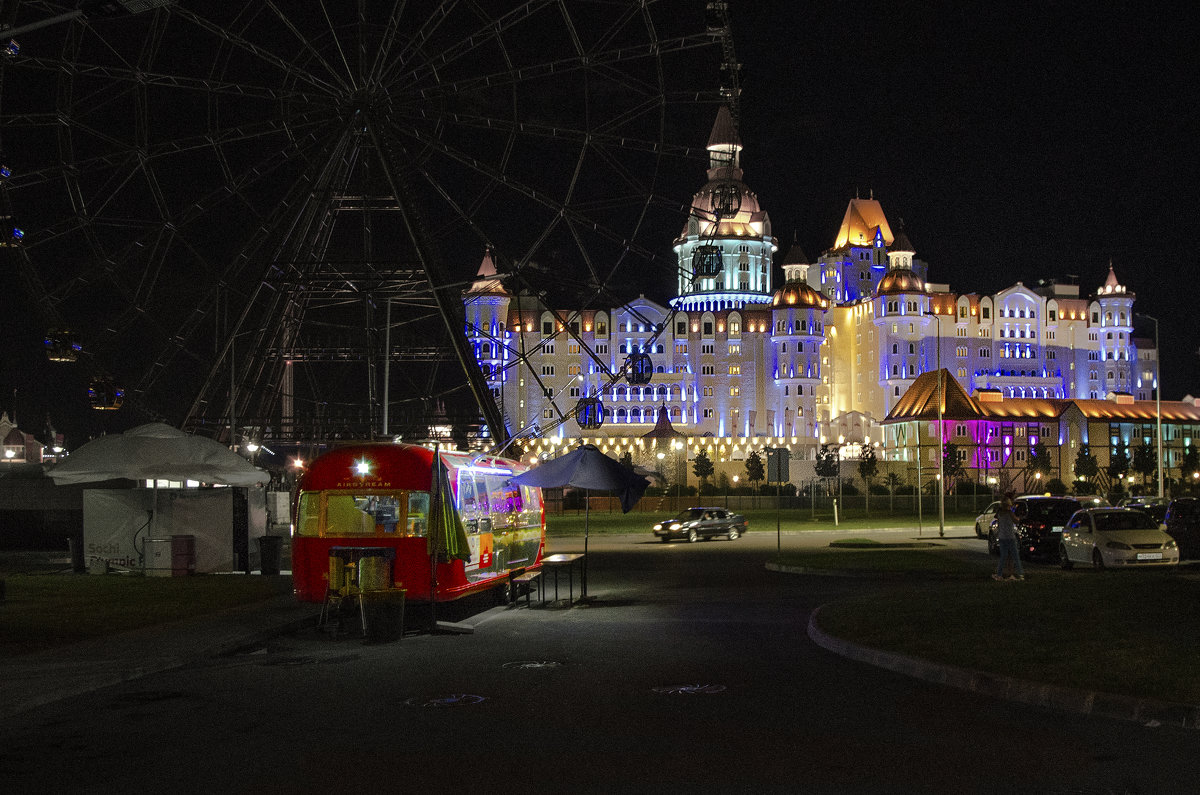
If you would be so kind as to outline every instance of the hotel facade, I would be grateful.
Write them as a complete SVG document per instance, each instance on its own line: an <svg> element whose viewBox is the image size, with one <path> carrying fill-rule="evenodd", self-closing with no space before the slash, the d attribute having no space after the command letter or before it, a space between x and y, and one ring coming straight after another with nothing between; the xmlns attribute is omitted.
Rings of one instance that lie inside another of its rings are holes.
<svg viewBox="0 0 1200 795"><path fill-rule="evenodd" d="M960 293L928 280L929 269L903 230L894 228L875 198L851 198L829 249L812 261L795 245L782 258L783 284L774 285L773 256L779 251L768 214L744 180L741 143L726 109L721 108L710 136L708 180L693 197L691 214L673 245L678 268L677 295L664 305L641 295L609 310L546 307L536 296L508 291L488 254L464 297L467 335L511 433L528 455L546 456L583 438L613 453L631 452L637 462L677 483L682 465L704 448L720 473L739 474L750 451L788 448L792 483L807 481L821 447L837 449L842 458L858 458L869 447L888 470L911 474L920 463L935 470L942 442L953 442L969 479L1025 489L1030 449L1039 442L1051 452L1055 476L1070 484L1077 448L1087 444L1104 468L1117 448L1157 443L1157 353L1152 340L1134 339L1134 295L1112 268L1087 294L1077 284L1015 284L995 294ZM1177 478L1187 449L1200 434L1200 413L1191 399L1162 404L1164 470ZM941 429L927 401L904 400L923 375L943 372ZM604 419L599 429L579 424L580 400L598 398ZM631 356L650 366L650 383L629 383ZM968 400L950 407L951 388ZM658 465L669 455L677 458L673 468ZM677 435L661 433L665 421Z"/></svg>

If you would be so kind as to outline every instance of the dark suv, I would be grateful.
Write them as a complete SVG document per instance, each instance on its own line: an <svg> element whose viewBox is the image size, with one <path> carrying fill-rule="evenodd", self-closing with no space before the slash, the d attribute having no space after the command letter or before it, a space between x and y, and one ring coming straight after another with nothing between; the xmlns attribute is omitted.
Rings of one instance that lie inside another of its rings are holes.
<svg viewBox="0 0 1200 795"><path fill-rule="evenodd" d="M1192 497L1174 499L1170 502L1163 520L1165 530L1177 543L1181 560L1192 560L1200 558L1200 499Z"/></svg>
<svg viewBox="0 0 1200 795"><path fill-rule="evenodd" d="M1033 496L1017 497L1014 504L1019 551L1023 559L1041 555L1057 563L1063 527L1074 513L1084 507L1079 500L1071 497ZM996 538L996 524L993 520L988 536L988 550L993 555L999 554Z"/></svg>

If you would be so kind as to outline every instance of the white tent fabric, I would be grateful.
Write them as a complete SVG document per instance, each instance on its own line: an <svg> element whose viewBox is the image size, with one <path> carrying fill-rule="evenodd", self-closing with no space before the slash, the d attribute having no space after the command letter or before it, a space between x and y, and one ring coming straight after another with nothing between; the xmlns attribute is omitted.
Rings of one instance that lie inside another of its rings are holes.
<svg viewBox="0 0 1200 795"><path fill-rule="evenodd" d="M149 423L122 433L103 436L84 444L63 461L49 468L47 474L58 485L82 484L117 479L146 480L152 479L180 481L194 480L209 484L244 486L270 482L270 475L212 439L190 435L163 423Z"/></svg>

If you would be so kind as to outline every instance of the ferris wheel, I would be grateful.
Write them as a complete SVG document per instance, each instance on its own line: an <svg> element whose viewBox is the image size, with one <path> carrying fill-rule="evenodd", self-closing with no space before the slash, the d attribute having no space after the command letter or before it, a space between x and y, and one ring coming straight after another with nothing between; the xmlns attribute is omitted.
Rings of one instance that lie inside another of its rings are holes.
<svg viewBox="0 0 1200 795"><path fill-rule="evenodd" d="M720 101L721 44L699 1L513 0L311 0L46 2L2 0L0 9L0 138L0 248L38 312L49 358L89 372L91 406L184 425L234 444L249 439L301 444L339 436L370 438L482 418L495 438L504 437L503 421L463 335L462 298L486 249L535 289L550 263L565 263L554 277L606 298L627 268L673 267L662 241L678 226L679 202L663 201L662 185L676 171L690 175L705 151L672 143L695 103Z"/></svg>

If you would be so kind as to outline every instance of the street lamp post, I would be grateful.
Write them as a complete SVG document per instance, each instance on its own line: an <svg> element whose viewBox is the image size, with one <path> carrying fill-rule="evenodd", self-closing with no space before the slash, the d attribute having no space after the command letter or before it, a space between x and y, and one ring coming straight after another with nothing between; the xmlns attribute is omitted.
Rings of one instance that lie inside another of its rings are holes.
<svg viewBox="0 0 1200 795"><path fill-rule="evenodd" d="M939 448L937 457L938 463L938 471L937 480L939 492L939 537L944 537L945 533L944 502L945 489L944 474L944 461L945 451L943 413L943 376L940 364L941 332L941 316L933 312L925 312L925 314L934 317L937 323L937 346L936 350L937 390L936 395Z"/></svg>
<svg viewBox="0 0 1200 795"><path fill-rule="evenodd" d="M1161 398L1161 351L1159 345L1159 323L1157 318L1139 312L1138 315L1154 322L1155 328L1155 366L1154 387L1156 406L1156 433L1157 437L1156 454L1157 484L1157 495L1161 500L1164 496L1163 449Z"/></svg>

